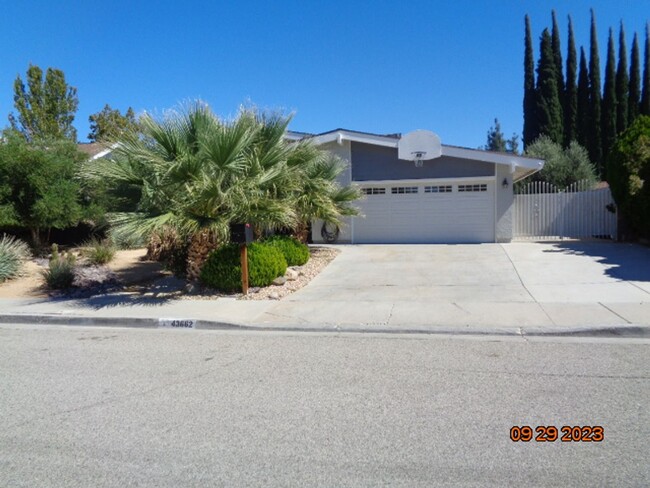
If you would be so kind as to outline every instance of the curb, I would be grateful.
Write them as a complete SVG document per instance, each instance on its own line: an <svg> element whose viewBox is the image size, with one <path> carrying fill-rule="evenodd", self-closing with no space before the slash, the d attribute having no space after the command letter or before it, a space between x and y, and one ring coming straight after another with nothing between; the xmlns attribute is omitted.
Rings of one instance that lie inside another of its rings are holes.
<svg viewBox="0 0 650 488"><path fill-rule="evenodd" d="M483 336L534 338L552 337L609 338L650 338L650 325L636 325L576 327L515 327L503 328L442 327L438 326L427 328L353 326L328 325L324 326L293 325L277 326L252 325L199 319L183 320L173 317L148 318L110 317L89 317L54 314L0 314L0 324L33 325L59 325L96 327L194 329L207 330L230 330L270 332L363 333L411 335L421 334L432 335ZM171 325L175 322L183 325Z"/></svg>

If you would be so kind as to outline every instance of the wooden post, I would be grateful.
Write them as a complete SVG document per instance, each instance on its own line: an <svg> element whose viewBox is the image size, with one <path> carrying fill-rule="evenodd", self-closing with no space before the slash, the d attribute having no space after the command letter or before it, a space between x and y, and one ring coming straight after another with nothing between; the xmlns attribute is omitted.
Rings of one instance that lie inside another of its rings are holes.
<svg viewBox="0 0 650 488"><path fill-rule="evenodd" d="M249 280L248 273L247 250L247 244L244 243L240 245L241 255L241 262L242 284L242 291L245 296L248 292L248 284Z"/></svg>

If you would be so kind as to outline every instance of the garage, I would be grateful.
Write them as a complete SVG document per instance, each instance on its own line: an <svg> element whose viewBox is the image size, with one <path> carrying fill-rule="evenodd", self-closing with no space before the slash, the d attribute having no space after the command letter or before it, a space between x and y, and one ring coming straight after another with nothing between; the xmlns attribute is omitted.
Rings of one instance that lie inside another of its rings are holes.
<svg viewBox="0 0 650 488"><path fill-rule="evenodd" d="M495 242L494 211L495 207L494 182L483 179L446 181L436 180L406 183L404 181L360 186L365 197L357 205L362 215L353 219L351 229L353 243L473 243Z"/></svg>
<svg viewBox="0 0 650 488"><path fill-rule="evenodd" d="M404 134L388 134L382 135L343 129L337 129L321 134L293 133L290 138L297 141L308 139L343 162L346 169L339 174L339 184L359 187L364 197L353 205L359 210L359 215L346 217L333 229L317 219L312 224L312 242L366 244L436 244L441 243L452 244L509 242L513 237L512 216L515 183L528 177L543 168L544 160L511 153L502 153L442 144L439 137L430 131L417 130Z"/></svg>

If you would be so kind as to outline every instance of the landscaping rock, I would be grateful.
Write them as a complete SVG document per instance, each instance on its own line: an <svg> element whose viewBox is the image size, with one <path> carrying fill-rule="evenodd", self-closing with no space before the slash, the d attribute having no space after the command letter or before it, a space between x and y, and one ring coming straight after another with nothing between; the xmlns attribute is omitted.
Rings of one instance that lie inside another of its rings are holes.
<svg viewBox="0 0 650 488"><path fill-rule="evenodd" d="M294 281L298 279L299 275L298 271L294 270L295 269L288 268L284 276L288 281Z"/></svg>
<svg viewBox="0 0 650 488"><path fill-rule="evenodd" d="M280 286L284 285L287 281L287 280L288 279L283 276L279 277L277 277L273 282L272 284L276 286Z"/></svg>
<svg viewBox="0 0 650 488"><path fill-rule="evenodd" d="M278 300L280 299L280 295L276 292L271 292L268 296L269 299L274 300Z"/></svg>

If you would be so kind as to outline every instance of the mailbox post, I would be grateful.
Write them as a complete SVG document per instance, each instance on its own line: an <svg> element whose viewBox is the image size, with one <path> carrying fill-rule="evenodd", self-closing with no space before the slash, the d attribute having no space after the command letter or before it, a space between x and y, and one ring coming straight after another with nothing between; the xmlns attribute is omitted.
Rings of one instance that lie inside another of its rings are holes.
<svg viewBox="0 0 650 488"><path fill-rule="evenodd" d="M248 270L247 247L248 244L253 241L253 233L250 224L230 224L230 238L231 242L240 244L240 256L242 280L242 291L245 296L248 292Z"/></svg>

